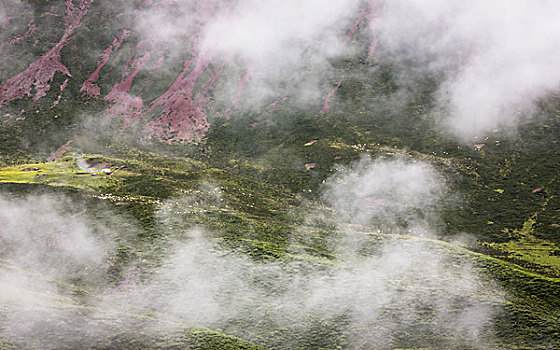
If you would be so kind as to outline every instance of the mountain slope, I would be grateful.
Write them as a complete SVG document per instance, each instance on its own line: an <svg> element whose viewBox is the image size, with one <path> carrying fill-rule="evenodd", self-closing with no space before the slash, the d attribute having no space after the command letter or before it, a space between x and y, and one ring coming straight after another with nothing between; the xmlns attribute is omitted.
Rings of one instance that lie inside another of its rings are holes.
<svg viewBox="0 0 560 350"><path fill-rule="evenodd" d="M386 12L373 1L353 2L335 23L325 8L308 18L311 38L289 37L291 45L270 46L297 54L297 65L263 69L260 61L206 51L205 40L222 20L238 35L236 17L251 23L260 9L227 1L134 1L14 1L1 9L0 124L0 207L4 224L0 232L0 348L242 348L458 348L546 349L559 347L560 293L560 146L560 99L552 92L540 97L530 111L533 117L520 124L515 131L498 129L464 140L440 127L450 111L441 106L441 89L446 83L445 71L423 68L424 61L411 59L408 52L395 52L373 24ZM333 37L349 46L343 53L316 48ZM311 36L322 25L321 38ZM333 12L345 6L332 2Z"/></svg>

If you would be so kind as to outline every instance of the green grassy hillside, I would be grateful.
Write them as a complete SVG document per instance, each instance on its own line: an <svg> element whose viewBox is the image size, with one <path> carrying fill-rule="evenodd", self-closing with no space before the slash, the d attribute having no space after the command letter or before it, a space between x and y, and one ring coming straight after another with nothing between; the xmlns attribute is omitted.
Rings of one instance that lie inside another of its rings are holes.
<svg viewBox="0 0 560 350"><path fill-rule="evenodd" d="M560 349L560 97L552 92L537 101L530 118L513 131L496 130L464 142L441 129L438 90L444 78L433 71L420 71L419 63L393 57L382 42L374 58L365 58L371 37L361 23L351 43L359 47L346 56L330 58L328 72L313 66L303 69L326 92L338 85L327 113L321 113L322 98L303 104L293 95L273 107L256 104L245 90L236 106L220 97L244 75L238 66L211 61L199 78L208 82L219 71L222 75L212 91L196 81L185 101L211 101L187 117L208 117L208 130L197 124L192 138L175 142L151 131L166 105L151 105L172 86L185 66L185 77L197 70L183 61L198 57L187 38L179 39L184 51L148 45L135 30L116 49L115 35L133 27L140 3L94 1L61 51L61 61L72 75L55 72L44 97L36 100L27 95L0 103L0 207L5 229L0 229L0 349L371 349ZM1 35L2 86L49 50L64 36L65 1L21 1ZM427 195L426 203L392 193L421 176L412 174L381 198L356 195L341 205L330 191L349 182L363 164L420 164L432 170L428 184L439 190L436 200ZM116 113L110 109L121 102L101 98L136 73L127 97L141 97L143 106ZM96 81L102 97L89 97L81 89L111 43L114 50ZM92 255L74 241L102 247ZM34 23L38 33L15 41ZM357 217L362 211L370 216L366 221ZM157 68L160 57L166 69Z"/></svg>

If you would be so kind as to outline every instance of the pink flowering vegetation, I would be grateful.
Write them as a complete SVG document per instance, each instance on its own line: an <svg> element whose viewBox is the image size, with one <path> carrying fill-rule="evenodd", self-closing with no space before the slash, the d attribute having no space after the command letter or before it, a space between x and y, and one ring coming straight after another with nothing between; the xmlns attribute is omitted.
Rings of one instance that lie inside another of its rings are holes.
<svg viewBox="0 0 560 350"><path fill-rule="evenodd" d="M150 104L150 111L155 114L155 120L149 123L146 130L152 137L171 142L200 141L209 127L206 112L208 105L211 101L209 97L211 90L223 74L223 66L216 70L216 57L200 56L197 50L196 38L190 53L191 58L186 61L183 70L166 92ZM240 76L230 102L224 110L223 115L229 118L238 107L241 101L249 83L254 83L253 72L250 62L247 68ZM358 14L352 27L348 30L346 40L350 41L355 33L364 25L369 25L368 30L372 27L371 23L377 10L376 2L372 1L365 4ZM201 15L196 17L202 24L206 19L211 18L215 3L199 1L195 12ZM321 112L326 114L330 110L333 99L342 82L341 78L325 98ZM286 97L279 97L267 107L270 112L274 112L278 104L286 100ZM372 55L375 48L376 39L372 31L372 40L367 50L368 58Z"/></svg>
<svg viewBox="0 0 560 350"><path fill-rule="evenodd" d="M60 92L58 95L51 108L55 107L56 106L60 103L62 96L63 91L66 89L69 79L65 79L63 83L61 84L60 88Z"/></svg>
<svg viewBox="0 0 560 350"><path fill-rule="evenodd" d="M279 97L271 103L268 107L269 112L273 112L275 111L278 104L288 99L288 97L285 97L281 98Z"/></svg>
<svg viewBox="0 0 560 350"><path fill-rule="evenodd" d="M140 72L149 61L152 55L154 48L153 43L149 49L144 49L142 43L137 44L137 54L129 59L125 64L125 70L121 77L121 81L113 86L112 90L104 97L104 101L115 102L106 112L112 116L121 116L124 120L124 128L138 121L143 116L142 111L144 105L143 100L141 95L135 96L130 93L133 81Z"/></svg>
<svg viewBox="0 0 560 350"><path fill-rule="evenodd" d="M123 128L135 125L139 122L145 123L145 132L149 138L163 140L169 142L187 142L201 140L209 126L204 108L211 102L210 93L220 77L223 70L223 64L216 69L216 65L212 65L212 70L207 70L212 61L211 57L199 55L197 33L190 33L191 49L186 52L188 57L183 64L184 68L165 89L161 94L154 95L155 85L161 85L161 79L168 74L165 65L176 59L169 45L173 40L158 36L158 33L152 32L153 27L141 27L136 28L141 39L137 46L133 55L126 61L121 79L102 100L113 103L106 111L107 115L124 118ZM113 43L102 52L97 64L97 68L84 83L81 89L83 95L93 99L101 96L100 88L93 83L99 79L100 72L111 56L131 33L128 29L115 37ZM142 16L141 11L171 11L170 16L177 5L163 0L143 1L139 10L135 10L136 16ZM196 14L197 21L203 22L211 17L217 1L197 1L192 9ZM142 96L143 91L147 92L148 100L153 99L147 107ZM139 74L143 75L141 79L136 78Z"/></svg>
<svg viewBox="0 0 560 350"><path fill-rule="evenodd" d="M162 139L169 142L190 140L195 141L200 141L209 127L206 115L204 111L204 105L207 100L203 95L195 95L195 88L198 81L201 76L208 67L210 63L209 58L198 56L193 62L189 61L185 61L185 68L166 92L151 104L150 110L161 108L158 118L154 121L148 124L148 129L154 137ZM221 70L217 71L218 76L214 75L208 84L206 89L210 90L212 85L216 82ZM190 65L194 66L189 71Z"/></svg>
<svg viewBox="0 0 560 350"><path fill-rule="evenodd" d="M345 43L349 43L358 29L361 24L368 15L368 11L369 12L367 8L363 8L358 17L350 29L347 33L345 40Z"/></svg>
<svg viewBox="0 0 560 350"><path fill-rule="evenodd" d="M27 69L6 81L0 87L0 106L16 99L20 99L26 96L31 97L36 101L45 96L50 89L54 76L57 72L70 77L71 75L68 69L61 61L61 51L65 45L67 45L76 29L82 25L82 19L87 13L91 4L92 0L79 0L76 5L70 0L65 0L66 11L64 19L65 25L65 30L63 36L55 45L36 61L30 64Z"/></svg>
<svg viewBox="0 0 560 350"><path fill-rule="evenodd" d="M68 151L70 151L72 150L72 146L71 145L73 142L73 140L70 140L61 146L51 155L47 158L47 162L55 161L56 160L62 157L62 155Z"/></svg>
<svg viewBox="0 0 560 350"><path fill-rule="evenodd" d="M377 46L378 36L376 21L376 16L379 12L381 7L379 0L368 0L368 12L366 16L369 23L369 27L371 35L371 38L366 59L367 60L371 60L375 52Z"/></svg>
<svg viewBox="0 0 560 350"><path fill-rule="evenodd" d="M37 29L34 19L32 19L29 24L26 32L15 36L9 40L8 39L8 43L12 44L16 44L21 42L33 36L33 35Z"/></svg>
<svg viewBox="0 0 560 350"><path fill-rule="evenodd" d="M87 105L97 100L107 102L106 114L123 119L123 128L138 125L145 130L148 138L170 142L198 142L202 140L209 126L207 113L214 100L212 96L216 86L232 86L233 90L226 101L215 107L215 111L229 118L239 109L248 93L249 84L255 84L259 75L258 66L254 70L251 64L241 71L229 70L227 62L218 53L199 50L199 42L202 38L204 25L218 15L228 17L228 6L233 12L235 1L196 0L192 2L191 17L195 24L187 23L184 38L177 40L175 32L168 40L149 33L152 28L124 27L114 33L104 33L105 40L95 47L97 58L85 73L79 69L84 65L75 58L80 55L74 54L65 56L68 67L63 63L61 52L73 51L93 34L94 25L75 36L75 40L69 45L94 0L66 0L64 17L59 7L60 16L56 21L64 21L64 32L61 38L41 57L15 76L5 81L0 87L0 106L28 96L35 102L48 94L52 84L56 85L52 97L51 109L63 103L63 93L67 87L78 88ZM364 4L346 33L346 43L350 42L356 33L374 21L375 0ZM176 2L165 0L147 0L131 13L119 12L122 18L132 17L144 10L165 8L166 3L171 10ZM20 42L32 38L44 28L37 28L38 23L28 21L23 24L18 36L14 40ZM168 67L176 62L178 52L173 52L174 44L187 39L192 47L185 49L181 46L183 68L178 74ZM324 98L321 113L328 113L337 91L343 81L339 79ZM264 107L270 112L274 112L278 106L289 98L281 95ZM375 48L374 36L367 51L369 57ZM96 22L96 17L88 18L88 24ZM71 70L76 74L72 79ZM227 79L231 84L222 82ZM54 7L51 12L56 15Z"/></svg>
<svg viewBox="0 0 560 350"><path fill-rule="evenodd" d="M322 115L323 114L329 112L330 108L330 105L333 98L340 86L342 82L342 80L341 79L329 93L325 98L324 102L323 107L321 110Z"/></svg>
<svg viewBox="0 0 560 350"><path fill-rule="evenodd" d="M205 74L211 62L210 58L198 54L195 42L188 59L184 62L184 68L165 92L150 103L149 108L145 108L142 95L132 95L131 90L133 83L137 90L150 86L150 81L134 82L138 74L143 70L158 71L164 63L165 56L160 50L161 46L152 41L149 48L145 49L145 42L140 42L136 48L136 54L125 63L125 69L120 82L114 85L111 91L102 99L113 103L106 111L108 115L122 117L124 121L123 128L134 125L141 120L145 122L147 115L152 115L154 120L146 123L145 131L149 138L163 140L169 142L187 142L201 140L209 126L204 109L209 101L208 95L220 77L223 70L223 64L215 71ZM209 76L207 80L199 79L203 76Z"/></svg>
<svg viewBox="0 0 560 350"><path fill-rule="evenodd" d="M95 70L83 84L80 90L86 96L90 98L96 98L100 96L100 89L95 83L99 78L99 74L102 68L106 65L110 58L112 53L118 50L121 45L126 38L130 35L131 31L129 29L125 29L118 33L115 37L111 45L104 50L101 54L97 61L97 66Z"/></svg>
<svg viewBox="0 0 560 350"><path fill-rule="evenodd" d="M367 6L362 9L354 23L348 32L345 39L345 43L349 44L361 24L366 21L369 27L370 34L371 38L369 43L366 57L366 61L371 61L375 53L377 45L377 38L376 15L380 9L380 4L378 0L368 0ZM340 79L324 99L323 106L321 110L321 114L328 113L331 107L331 103L335 95L344 79Z"/></svg>
<svg viewBox="0 0 560 350"><path fill-rule="evenodd" d="M224 64L212 64L213 57L199 53L198 33L194 33L189 57L183 64L184 68L168 89L150 104L150 111L157 114L155 120L147 124L146 130L151 138L163 140L167 142L197 142L202 139L209 127L205 108L210 101L208 96L222 74L224 68ZM197 19L203 23L211 18L215 10L216 1L199 1L194 9ZM206 81L202 80L203 76L208 77Z"/></svg>
<svg viewBox="0 0 560 350"><path fill-rule="evenodd" d="M34 23L34 19L29 17L30 10L23 3L17 2L8 3L3 0L0 4L0 49L4 47L7 44L21 41L19 39L26 35L31 27Z"/></svg>

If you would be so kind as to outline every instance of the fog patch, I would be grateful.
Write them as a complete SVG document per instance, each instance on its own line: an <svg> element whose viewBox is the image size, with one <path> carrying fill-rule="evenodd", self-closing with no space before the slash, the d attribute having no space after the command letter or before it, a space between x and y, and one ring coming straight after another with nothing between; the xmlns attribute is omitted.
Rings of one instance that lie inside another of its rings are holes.
<svg viewBox="0 0 560 350"><path fill-rule="evenodd" d="M131 303L148 307L168 316L176 317L188 323L200 324L251 340L259 339L266 344L266 335L275 330L287 330L289 335L282 339L281 348L299 348L307 341L318 341L311 335L314 329L335 330L339 337L347 338L350 348L376 347L391 348L400 344L425 345L434 339L441 345L474 344L491 340L491 320L496 308L489 297L496 292L493 285L479 276L468 264L436 244L420 240L395 240L388 238L372 253L365 255L350 251L340 253L340 261L333 266L317 266L305 261L257 263L243 256L223 252L205 237L206 232L197 229L189 231L190 242L175 244L169 257L150 282L137 284L120 296ZM169 328L166 317L148 327L165 333L175 330ZM408 333L423 334L426 338L412 339L402 335Z"/></svg>
<svg viewBox="0 0 560 350"><path fill-rule="evenodd" d="M383 1L382 9L375 19L381 44L398 59L408 58L425 71L444 71L446 76L439 90L439 100L445 115L442 125L463 140L468 141L498 129L512 131L532 114L535 102L558 89L560 81L560 70L557 66L556 59L560 53L560 28L554 14L560 10L560 5L554 1L508 1L502 0L490 2L479 0L467 2L453 0L399 1Z"/></svg>
<svg viewBox="0 0 560 350"><path fill-rule="evenodd" d="M191 323L201 324L250 340L258 339L262 344L273 346L274 340L266 336L273 330L283 330L288 334L281 339L281 348L297 348L318 339L314 334L333 331L346 340L349 348L389 348L408 345L427 346L433 341L444 346L459 346L484 347L493 340L492 319L498 309L495 296L502 295L499 287L476 271L458 250L444 243L437 243L437 234L431 227L430 217L437 217L437 210L447 190L442 176L430 164L406 159L378 160L365 158L326 181L323 200L333 211L309 211L307 225L298 228L298 233L304 236L318 219L333 224L337 232L334 238L325 236L331 242L335 260L308 260L302 250L299 258L257 262L246 256L226 250L213 239L214 234L198 227L186 229L182 242L171 242L166 258L151 280L136 283L119 293L119 297ZM172 205L163 204L166 225L172 223L174 215L189 215L198 201L187 195L185 200L173 199ZM167 332L165 319L149 328ZM216 187L208 185L205 192L211 193ZM415 339L405 334L424 334Z"/></svg>
<svg viewBox="0 0 560 350"><path fill-rule="evenodd" d="M100 222L93 222L85 215L87 208L81 204L61 195L38 194L32 197L16 197L0 194L0 289L0 306L3 310L0 319L0 334L32 348L64 348L64 338L68 342L76 341L70 335L79 333L83 322L82 313L87 313L88 292L96 292L104 290L109 284L110 278L108 274L118 241L125 238L116 238L117 231L104 225L104 217L97 218Z"/></svg>
<svg viewBox="0 0 560 350"><path fill-rule="evenodd" d="M287 1L239 1L230 14L219 16L204 28L201 48L203 52L218 55L225 58L226 62L239 62L248 64L251 75L251 81L245 102L250 104L263 101L269 104L279 97L289 96L300 104L307 104L311 101L316 101L321 94L321 76L328 75L334 70L328 60L348 53L350 48L345 42L345 36L353 17L358 13L360 1L330 1L327 5L320 1L310 0L301 2Z"/></svg>
<svg viewBox="0 0 560 350"><path fill-rule="evenodd" d="M331 1L327 4L318 0L294 1L267 1L241 0L240 1L162 2L157 6L149 6L137 11L136 28L145 41L153 40L168 47L170 52L182 52L185 57L200 57L211 60L217 67L224 63L229 65L213 93L213 97L227 107L231 102L236 106L236 96L242 89L241 108L264 108L276 99L288 96L302 105L318 104L325 82L324 75L330 75L334 70L329 60L347 54L354 49L345 42L347 33L360 10L361 2L357 0L346 1L340 0ZM247 73L247 86L239 88L240 80Z"/></svg>
<svg viewBox="0 0 560 350"><path fill-rule="evenodd" d="M407 220L412 221L417 221L429 214L434 214L446 190L445 178L438 173L432 166L426 163L403 158L388 160L373 160L368 157L363 157L360 161L352 165L351 169L339 169L338 174L326 181L326 189L323 194L323 199L335 208L340 215L337 219L338 223L366 225L371 224L378 225L384 223L385 228L396 228L400 230L406 227L398 226Z"/></svg>
<svg viewBox="0 0 560 350"><path fill-rule="evenodd" d="M0 257L18 266L28 268L55 279L77 279L88 276L101 267L111 244L106 237L94 234L91 228L78 216L72 215L67 213L69 202L63 198L54 198L45 195L20 199L16 199L0 196L0 220L3 224L0 228Z"/></svg>
<svg viewBox="0 0 560 350"><path fill-rule="evenodd" d="M39 277L39 282L5 270L0 276L0 284L10 286L0 292L3 301L16 301L17 307L3 316L2 328L33 344L38 339L35 334L51 333L58 335L56 344L71 333L84 344L94 339L111 339L115 331L160 336L172 334L191 326L205 326L267 346L285 348L303 348L335 341L350 349L440 345L446 347L485 347L493 341L492 323L502 293L494 283L478 273L458 248L436 240L437 234L431 224L447 190L443 178L430 164L405 158L376 160L367 157L343 169L326 181L322 199L325 207L306 212L307 222L296 228L299 235L315 233L317 221L324 221L333 227L334 237L326 230L318 231L332 246L332 259L321 258L289 247L296 255L277 260L257 260L222 246L217 234L184 219L194 214L204 214L203 208L227 211L228 205L218 184L206 183L192 193L167 200L160 205L157 216L164 234L152 253L159 257L149 269L144 259L132 260L117 284L102 286L99 296L85 300L86 309L76 307L61 289ZM103 264L104 252L110 252L111 248L76 217L60 213L57 204L46 196L35 200L2 200L5 226L0 237L5 243L2 258L61 280L67 280L78 273L85 280L96 276L90 272ZM16 321L38 321L33 328L8 328ZM55 232L63 238L54 248L49 245ZM27 251L17 248L25 240Z"/></svg>

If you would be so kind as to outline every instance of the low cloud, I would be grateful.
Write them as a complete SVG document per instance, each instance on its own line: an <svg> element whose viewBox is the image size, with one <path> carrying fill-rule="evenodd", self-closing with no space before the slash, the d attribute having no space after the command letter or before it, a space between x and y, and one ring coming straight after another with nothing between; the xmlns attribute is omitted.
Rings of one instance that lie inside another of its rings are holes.
<svg viewBox="0 0 560 350"><path fill-rule="evenodd" d="M114 322L122 332L143 331L154 335L173 334L188 325L201 325L265 345L286 348L302 347L323 338L322 332L336 332L349 348L385 348L428 345L484 347L492 342L492 320L497 309L495 296L500 294L499 288L482 276L453 248L433 240L437 235L427 218L437 216L437 209L447 190L442 177L430 164L406 159L375 160L364 158L326 181L323 196L324 208L306 212L307 222L296 228L298 235L312 235L318 219L334 224L335 232L322 231L323 239L331 241L334 260L318 259L302 251L296 257L279 260L259 261L224 248L214 238L215 234L199 227L186 225L190 216L201 207L218 209L228 207L218 185L210 183L202 185L194 195L170 199L160 205L158 216L162 229L171 234L149 256L158 252L155 267L145 270L145 260L133 260L122 274L123 278L117 284L101 286L100 296L87 300L88 310L69 307L73 303L48 281L31 279L5 270L0 276L0 284L10 286L0 290L1 299L10 301L17 293L21 305L4 314L1 326L32 346L39 339L32 334L59 334L58 338L48 338L57 345L68 331L81 339L109 339L115 330L99 320ZM62 280L68 280L77 273L84 280L96 277L94 272L110 258L111 247L80 216L64 214L52 198L40 197L36 199L2 199L4 221L8 223L0 236L3 242L2 259ZM9 326L15 321L34 320L33 327L26 329ZM41 323L36 323L43 313L50 315ZM411 334L423 334L417 339L409 338ZM296 242L289 250L298 251ZM60 326L78 323L76 327Z"/></svg>
<svg viewBox="0 0 560 350"><path fill-rule="evenodd" d="M385 1L374 23L378 27L381 44L397 56L411 58L420 67L429 71L442 71L447 74L439 92L439 99L445 115L442 125L463 140L471 140L475 136L482 136L496 129L512 131L531 114L535 102L558 89L560 82L560 72L556 60L560 53L560 27L554 16L560 9L560 5L554 1L495 1L491 2L479 0L469 2L436 0L422 1L398 1Z"/></svg>
<svg viewBox="0 0 560 350"><path fill-rule="evenodd" d="M109 238L99 234L95 234L91 227L78 216L67 213L70 202L62 197L58 198L39 195L33 198L19 199L0 197L0 222L4 223L0 229L0 258L22 267L34 270L48 277L68 281L83 278L91 278L93 274L99 275L105 271L99 271L112 244Z"/></svg>
<svg viewBox="0 0 560 350"><path fill-rule="evenodd" d="M345 41L347 33L360 10L361 1L357 0L334 0L326 4L318 0L294 1L279 1L241 0L236 1L196 2L164 2L159 6L150 7L138 12L136 27L144 39L167 44L171 52L183 52L184 57L200 55L206 58L211 58L216 65L227 64L230 70L227 80L221 79L213 96L227 105L238 92L239 81L246 72L250 82L244 88L242 101L246 107L261 106L272 103L276 98L288 96L302 104L317 103L324 92L319 86L324 83L324 76L333 71L329 60L348 53L350 48Z"/></svg>
<svg viewBox="0 0 560 350"><path fill-rule="evenodd" d="M376 36L380 44L375 59L382 61L406 60L413 63L415 72L443 74L437 97L442 126L464 142L496 130L512 131L533 113L534 103L559 87L560 71L556 66L556 58L560 53L560 27L554 17L560 8L556 2L547 0L534 2L501 0L492 2L478 0L469 2L436 0L422 1L331 1L326 5L318 0L298 1L266 1L242 0L237 2L219 1L215 3L173 2L139 12L138 27L143 35L169 44L172 52L181 51L213 58L218 66L225 62L230 69L227 82L221 79L213 96L227 105L238 92L241 77L247 72L249 78L241 100L244 107L262 107L278 98L290 97L290 101L303 105L317 105L333 85L344 77L336 76L330 61L334 58L357 54L355 43L347 44L348 33L358 28L356 35ZM413 74L407 67L403 74ZM360 44L371 44L362 38ZM191 41L189 50L184 44ZM367 48L363 47L358 51L364 53Z"/></svg>
<svg viewBox="0 0 560 350"><path fill-rule="evenodd" d="M441 202L446 189L445 179L430 165L426 163L402 158L390 160L373 160L369 157L365 157L348 169L341 169L337 175L329 179L326 183L326 189L323 194L323 199L336 209L340 216L337 220L340 224L378 225L382 223L388 228L407 229L400 226L407 221L418 221L423 216L434 214L437 204Z"/></svg>
<svg viewBox="0 0 560 350"><path fill-rule="evenodd" d="M312 210L306 214L308 223L296 229L299 235L311 235L318 221L334 224L337 233L331 238L324 230L322 240L329 240L336 262L300 259L281 261L256 262L245 256L225 251L210 238L213 234L200 228L191 228L184 232L188 240L171 244L168 256L152 280L137 283L122 291L121 297L144 302L145 306L190 322L200 323L246 339L258 339L268 346L266 335L273 329L290 331L291 336L282 339L282 348L299 347L320 324L331 324L348 342L350 348L378 347L388 348L404 344L419 346L433 338L446 346L484 346L493 340L492 319L498 309L488 296L500 293L498 287L482 276L451 248L430 239L437 239L437 233L431 228L429 216L434 218L447 190L443 178L430 164L406 159L379 160L363 159L326 182L323 200L333 211ZM185 222L179 217L191 215L198 202L192 196L162 204L161 219L167 225ZM223 205L220 196L215 197L216 186L202 187L216 205ZM407 333L425 334L425 338L414 340L398 336ZM164 325L155 325L153 329L165 329Z"/></svg>

